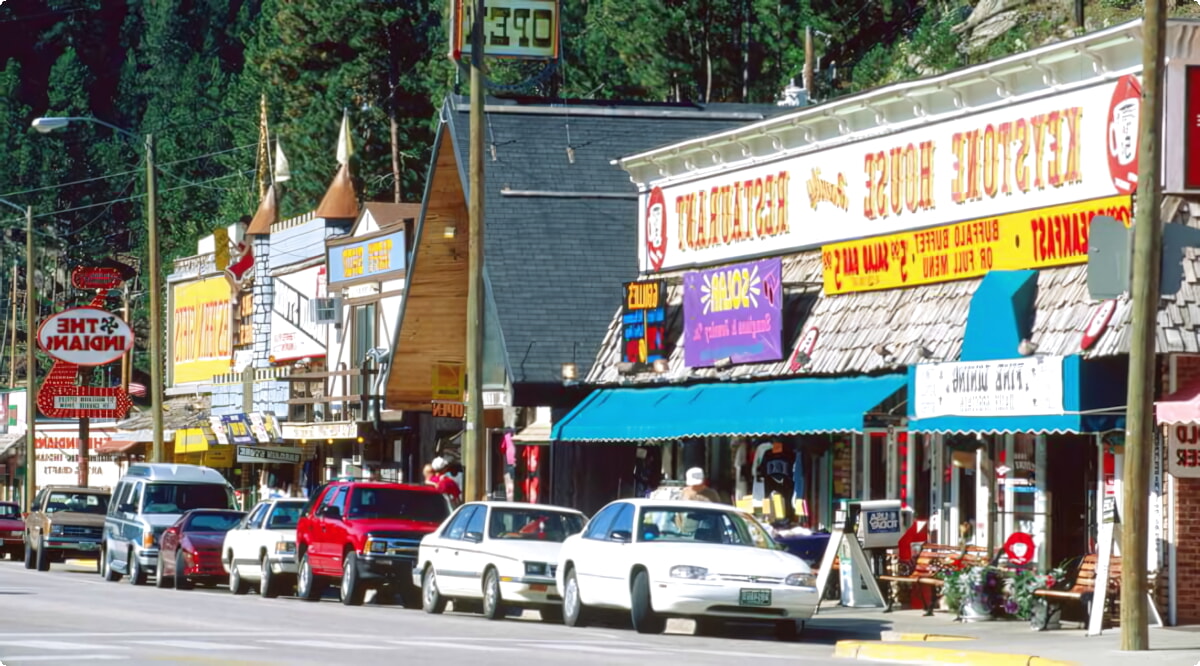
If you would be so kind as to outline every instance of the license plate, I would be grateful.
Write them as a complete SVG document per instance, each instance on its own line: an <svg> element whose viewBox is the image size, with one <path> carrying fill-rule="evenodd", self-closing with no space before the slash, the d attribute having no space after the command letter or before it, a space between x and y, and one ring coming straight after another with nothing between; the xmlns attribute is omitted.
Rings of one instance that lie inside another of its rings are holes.
<svg viewBox="0 0 1200 666"><path fill-rule="evenodd" d="M746 606L770 606L771 602L771 590L765 589L741 589L739 597L739 605Z"/></svg>

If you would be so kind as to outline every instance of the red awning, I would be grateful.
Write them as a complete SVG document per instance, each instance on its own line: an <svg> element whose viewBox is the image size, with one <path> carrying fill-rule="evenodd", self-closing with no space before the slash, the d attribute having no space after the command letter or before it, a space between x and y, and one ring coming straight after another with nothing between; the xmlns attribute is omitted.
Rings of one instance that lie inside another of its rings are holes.
<svg viewBox="0 0 1200 666"><path fill-rule="evenodd" d="M1195 381L1156 402L1156 414L1158 424L1200 422L1200 381Z"/></svg>
<svg viewBox="0 0 1200 666"><path fill-rule="evenodd" d="M145 442L112 439L98 443L94 446L93 451L97 453L111 454L114 453L126 453Z"/></svg>

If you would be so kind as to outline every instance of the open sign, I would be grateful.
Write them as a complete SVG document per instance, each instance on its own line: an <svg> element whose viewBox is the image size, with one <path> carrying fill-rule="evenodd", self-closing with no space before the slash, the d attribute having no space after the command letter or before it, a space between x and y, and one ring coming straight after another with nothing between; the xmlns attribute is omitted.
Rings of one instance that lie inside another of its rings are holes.
<svg viewBox="0 0 1200 666"><path fill-rule="evenodd" d="M66 310L52 316L44 321L38 331L38 342L41 349L59 361L86 366L95 366L109 363L120 358L134 346L134 333L126 322L116 315L95 307L80 307Z"/></svg>

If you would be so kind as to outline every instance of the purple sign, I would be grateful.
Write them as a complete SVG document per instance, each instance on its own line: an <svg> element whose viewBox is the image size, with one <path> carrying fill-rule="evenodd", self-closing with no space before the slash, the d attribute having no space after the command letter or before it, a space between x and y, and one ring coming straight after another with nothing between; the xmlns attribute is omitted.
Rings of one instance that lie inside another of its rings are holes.
<svg viewBox="0 0 1200 666"><path fill-rule="evenodd" d="M783 356L781 342L783 293L781 275L781 258L764 260L687 273L684 277L684 338L685 362L688 367L710 367L726 357L734 364L778 360Z"/></svg>

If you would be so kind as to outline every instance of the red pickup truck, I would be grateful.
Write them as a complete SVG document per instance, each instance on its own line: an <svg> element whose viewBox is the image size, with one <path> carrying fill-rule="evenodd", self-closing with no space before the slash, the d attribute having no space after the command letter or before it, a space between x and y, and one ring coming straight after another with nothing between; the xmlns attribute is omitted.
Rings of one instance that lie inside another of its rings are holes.
<svg viewBox="0 0 1200 666"><path fill-rule="evenodd" d="M298 563L297 597L310 601L319 600L327 585L334 579L340 580L340 600L347 605L361 605L367 588L373 588L386 599L398 593L405 606L415 608L421 605L420 590L412 585L412 572L422 537L438 528L452 510L448 498L432 487L391 483L350 481L330 483L320 489L305 508L298 522L296 535Z"/></svg>

